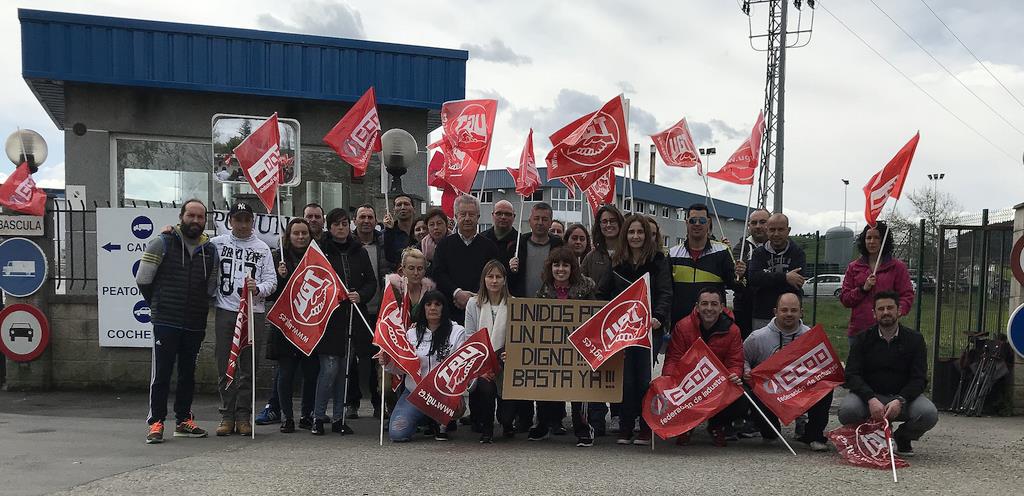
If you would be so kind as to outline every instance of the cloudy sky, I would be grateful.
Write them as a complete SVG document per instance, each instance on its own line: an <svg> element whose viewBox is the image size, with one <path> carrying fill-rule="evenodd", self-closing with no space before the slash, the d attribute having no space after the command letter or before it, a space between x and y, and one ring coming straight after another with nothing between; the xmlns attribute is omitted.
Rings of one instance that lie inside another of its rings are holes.
<svg viewBox="0 0 1024 496"><path fill-rule="evenodd" d="M547 134L622 92L631 100L630 138L647 150L648 136L687 116L698 147L718 147L710 168L717 169L740 143L763 104L765 54L750 48L749 27L758 35L766 27L765 12L755 9L749 19L739 11L738 0L545 2L453 1L336 2L323 0L221 2L39 1L6 2L0 10L0 39L8 49L0 52L0 131L5 135L19 126L40 131L50 144L51 157L37 175L43 186L63 185L63 139L22 80L17 7L335 36L470 50L466 96L498 98L499 109L491 158L492 168L515 163L529 127L535 129L538 157L548 152ZM954 195L967 211L1006 209L1024 200L1020 185L1024 184L1024 54L1013 39L1024 19L1016 0L969 2L949 0L875 0L885 13L868 0L820 0L809 45L787 52L785 206L798 233L837 225L843 218L843 178L850 179L849 219L862 221L863 197L860 188L918 129L922 135L907 189L929 187L927 173L946 173L938 188ZM694 191L704 190L692 170L671 169L658 165L659 183ZM745 204L747 189L712 181L715 196ZM985 65L981 66L929 11L929 5ZM891 63L892 67L855 37L860 36ZM646 158L641 159L641 177L647 178ZM803 27L808 27L810 14L805 11ZM11 170L0 166L0 176Z"/></svg>

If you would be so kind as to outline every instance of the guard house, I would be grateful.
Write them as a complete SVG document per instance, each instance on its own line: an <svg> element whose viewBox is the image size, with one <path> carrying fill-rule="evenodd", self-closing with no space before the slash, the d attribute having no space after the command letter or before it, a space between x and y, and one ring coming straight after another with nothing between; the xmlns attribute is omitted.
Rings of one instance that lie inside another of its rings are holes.
<svg viewBox="0 0 1024 496"><path fill-rule="evenodd" d="M383 207L380 161L374 157L364 178L352 178L352 168L320 140L369 87L374 86L381 127L405 129L417 140L421 155L402 178L405 192L426 199L426 132L438 126L441 103L465 98L466 51L324 37L20 9L23 77L54 124L65 132L65 183L86 188L86 206L50 202L50 208L65 208L47 216L47 238L38 241L50 262L49 282L29 300L45 312L51 328L50 347L32 363L6 363L6 387L18 389L61 388L145 389L149 385L150 349L101 346L99 342L96 212L93 207L170 207L194 196L223 209L226 202L252 193L245 184L225 184L216 179L213 120L216 114L251 116L261 120L277 112L281 121L294 120L296 132L282 137L282 149L297 150L298 176L293 186L281 188L282 213L295 215L308 202L319 202L327 210L370 203ZM204 345L197 376L200 389L215 390L217 374L208 347ZM255 199L251 200L258 213L264 208ZM258 374L262 386L269 374Z"/></svg>
<svg viewBox="0 0 1024 496"><path fill-rule="evenodd" d="M217 183L212 173L211 119L216 113L266 117L278 111L280 118L298 120L301 170L297 186L282 189L282 212L289 213L309 202L319 202L327 209L370 203L383 204L380 160L375 157L365 177L353 180L350 167L322 142L322 138L369 86L374 86L382 129L400 128L410 132L424 150L428 130L438 126L441 103L464 98L467 51L323 37L21 9L23 77L56 126L65 131L66 185L85 185L88 200L116 206L130 201L178 203L193 196L220 204L248 188ZM426 198L425 167L410 167L403 180L405 191Z"/></svg>
<svg viewBox="0 0 1024 496"><path fill-rule="evenodd" d="M616 176L616 204L626 212L633 211L651 216L658 221L665 244L669 247L681 244L686 235L685 215L687 206L697 203L708 203L706 196L638 180L626 181L620 176ZM547 167L539 167L538 172L542 183L533 196L527 199L520 228L524 231L529 232L527 220L531 206L537 202L545 201L553 207L553 218L568 224L581 223L590 228L593 219L585 198L578 189L573 196L563 183L556 179L547 179ZM522 199L515 191L515 184L510 174L503 170L490 170L486 176L478 173L473 191L481 190L481 229L491 228L493 206L496 201L509 200L518 211ZM729 241L735 244L743 235L746 206L717 199L714 203ZM711 233L718 239L722 236L717 224ZM713 217L714 213L709 203L709 215ZM635 201L635 208L630 204Z"/></svg>

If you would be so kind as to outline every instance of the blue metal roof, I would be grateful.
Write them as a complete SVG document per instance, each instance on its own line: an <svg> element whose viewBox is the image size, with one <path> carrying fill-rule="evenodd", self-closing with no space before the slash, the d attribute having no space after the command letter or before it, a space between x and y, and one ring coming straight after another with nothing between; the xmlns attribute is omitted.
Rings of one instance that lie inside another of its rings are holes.
<svg viewBox="0 0 1024 496"><path fill-rule="evenodd" d="M375 87L378 104L430 109L439 107L444 101L464 99L467 51L284 33L19 9L22 32L22 75L58 125L63 127L63 81L337 101L356 101L371 84Z"/></svg>
<svg viewBox="0 0 1024 496"><path fill-rule="evenodd" d="M633 195L637 200L675 208L684 208L696 203L703 203L707 200L704 195L679 190L643 181L636 180L632 182L634 188ZM494 169L487 172L484 189L488 190L505 189L510 191L515 189L515 184L510 174L505 169ZM741 220L745 218L746 212L746 206L715 198L715 206L721 216ZM558 179L547 179L547 167L539 167L538 171L544 188L566 188ZM621 196L625 190L623 186L624 178L616 175L616 195ZM473 190L479 190L484 182L484 172L479 172L475 179Z"/></svg>

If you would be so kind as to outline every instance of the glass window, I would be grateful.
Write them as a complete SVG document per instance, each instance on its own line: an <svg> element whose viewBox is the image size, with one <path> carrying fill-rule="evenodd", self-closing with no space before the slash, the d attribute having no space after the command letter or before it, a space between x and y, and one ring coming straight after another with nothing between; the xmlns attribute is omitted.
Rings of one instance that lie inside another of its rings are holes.
<svg viewBox="0 0 1024 496"><path fill-rule="evenodd" d="M636 207L635 212L643 213L645 210L645 206L644 202L638 201L636 201Z"/></svg>
<svg viewBox="0 0 1024 496"><path fill-rule="evenodd" d="M654 215L655 214L657 210L657 206L655 204L651 203L652 204L648 204L648 212L646 212L650 215Z"/></svg>
<svg viewBox="0 0 1024 496"><path fill-rule="evenodd" d="M569 190L564 188L554 188L551 190L552 206L554 211L582 211L582 201L579 194L575 199L569 198Z"/></svg>
<svg viewBox="0 0 1024 496"><path fill-rule="evenodd" d="M669 218L670 216L670 210L672 210L668 207L662 207L662 211L661 216L665 218Z"/></svg>
<svg viewBox="0 0 1024 496"><path fill-rule="evenodd" d="M632 202L631 199L627 198L623 200L623 211L627 211L631 210L631 206Z"/></svg>
<svg viewBox="0 0 1024 496"><path fill-rule="evenodd" d="M482 232L487 230L491 228L493 224L487 223L480 223L478 226L479 232Z"/></svg>
<svg viewBox="0 0 1024 496"><path fill-rule="evenodd" d="M532 195L524 199L526 201L532 201L539 202L544 201L543 189L537 189Z"/></svg>
<svg viewBox="0 0 1024 496"><path fill-rule="evenodd" d="M483 191L482 190L480 199L481 203L493 203L493 191Z"/></svg>
<svg viewBox="0 0 1024 496"><path fill-rule="evenodd" d="M115 141L117 174L117 197L124 201L180 203L191 198L197 198L209 204L210 198L210 143L197 143L177 141L145 140L120 138Z"/></svg>

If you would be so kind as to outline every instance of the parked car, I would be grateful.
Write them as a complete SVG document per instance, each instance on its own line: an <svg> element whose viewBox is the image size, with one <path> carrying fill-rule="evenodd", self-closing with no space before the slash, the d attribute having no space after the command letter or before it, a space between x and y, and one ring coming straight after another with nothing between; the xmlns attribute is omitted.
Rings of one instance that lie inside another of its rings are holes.
<svg viewBox="0 0 1024 496"><path fill-rule="evenodd" d="M815 295L815 290L814 285L817 280L817 296L831 296L838 297L841 292L844 274L823 274L814 277L808 278L802 286L802 290L806 296L811 296Z"/></svg>

